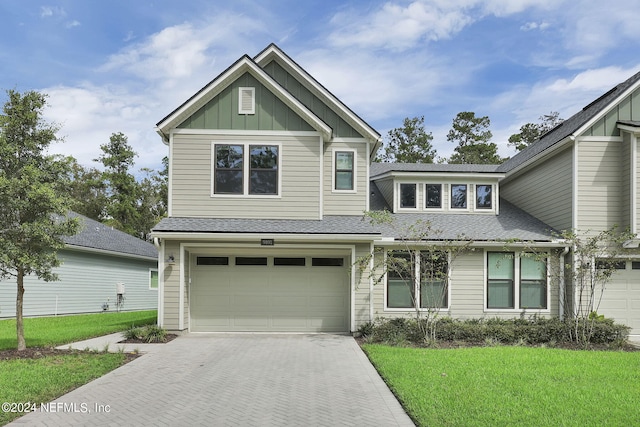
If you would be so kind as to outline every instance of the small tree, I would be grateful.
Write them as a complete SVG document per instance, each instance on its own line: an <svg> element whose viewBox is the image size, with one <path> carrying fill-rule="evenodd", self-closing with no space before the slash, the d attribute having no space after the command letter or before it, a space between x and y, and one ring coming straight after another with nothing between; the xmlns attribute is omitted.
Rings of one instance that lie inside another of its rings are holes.
<svg viewBox="0 0 640 427"><path fill-rule="evenodd" d="M433 139L432 133L426 131L424 127L424 116L411 118L405 118L402 126L389 131L384 146L384 152L376 161L407 163L433 163L436 155L436 152L431 143Z"/></svg>
<svg viewBox="0 0 640 427"><path fill-rule="evenodd" d="M563 119L559 117L559 112L549 112L551 113L539 117L539 123L528 123L520 127L520 132L510 136L508 140L508 145L512 145L518 151L520 151L539 140L541 136L563 122Z"/></svg>
<svg viewBox="0 0 640 427"><path fill-rule="evenodd" d="M426 341L434 341L436 337L437 323L440 312L447 302L449 287L451 267L459 256L473 250L472 246L473 242L463 236L454 240L441 239L442 231L434 228L429 221L419 220L409 224L404 224L396 219L387 211L369 211L365 215L373 225L388 228L396 237L394 246L390 248L377 247L370 253L355 260L358 270L362 274L372 266L372 270L369 273L375 284L380 284L386 279L394 282L395 286L406 287L410 303L408 309L414 312L415 318Z"/></svg>
<svg viewBox="0 0 640 427"><path fill-rule="evenodd" d="M63 195L69 172L67 159L45 154L51 142L58 140L56 136L57 127L42 120L42 112L46 104L46 96L32 90L23 94L9 89L0 120L0 278L14 277L17 285L16 316L17 350L22 351L26 349L23 321L24 278L32 274L45 281L58 280L53 268L61 265L56 252L64 247L63 237L75 234L80 226L76 220L66 217L71 200Z"/></svg>
<svg viewBox="0 0 640 427"><path fill-rule="evenodd" d="M449 163L456 164L499 164L504 160L497 154L497 144L490 142L493 133L489 130L490 120L488 116L476 117L475 112L459 112L453 121L452 128L447 135L447 141L457 143L454 154L449 158Z"/></svg>

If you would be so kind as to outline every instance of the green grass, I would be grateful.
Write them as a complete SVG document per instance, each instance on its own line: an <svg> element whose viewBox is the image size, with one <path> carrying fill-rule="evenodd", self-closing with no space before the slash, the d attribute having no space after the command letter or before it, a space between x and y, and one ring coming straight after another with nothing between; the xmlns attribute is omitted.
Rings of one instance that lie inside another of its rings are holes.
<svg viewBox="0 0 640 427"><path fill-rule="evenodd" d="M418 426L617 426L640 425L640 352L578 351L545 348L505 347L438 349L400 348L374 344L368 344L363 346L370 359Z"/></svg>
<svg viewBox="0 0 640 427"><path fill-rule="evenodd" d="M30 402L39 408L40 403L46 403L118 367L124 363L126 355L121 353L93 353L71 352L69 354L50 356L39 359L19 359L0 361L0 403L7 402L23 403ZM0 425L3 425L18 417L23 413L7 412L0 411Z"/></svg>
<svg viewBox="0 0 640 427"><path fill-rule="evenodd" d="M157 311L143 311L78 315L31 318L24 318L24 330L27 347L43 347L56 346L124 330L134 325L155 324L157 317ZM15 319L0 320L0 350L17 348L16 327Z"/></svg>

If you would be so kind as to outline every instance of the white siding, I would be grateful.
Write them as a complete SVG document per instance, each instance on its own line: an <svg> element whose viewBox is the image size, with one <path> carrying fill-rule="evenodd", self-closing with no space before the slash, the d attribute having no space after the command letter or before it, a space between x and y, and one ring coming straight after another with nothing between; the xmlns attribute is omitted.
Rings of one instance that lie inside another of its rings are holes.
<svg viewBox="0 0 640 427"><path fill-rule="evenodd" d="M101 312L104 303L109 303L109 311L116 311L116 283L121 282L125 284L125 301L120 309L125 311L138 310L157 310L158 290L149 290L149 269L157 269L157 262L131 259L121 257L89 253L85 252L64 250L58 253L64 264L55 270L59 276L59 281L51 282L44 282L32 276L25 278L25 288L23 314L29 316ZM15 317L16 293L17 286L14 279L0 282L0 318Z"/></svg>

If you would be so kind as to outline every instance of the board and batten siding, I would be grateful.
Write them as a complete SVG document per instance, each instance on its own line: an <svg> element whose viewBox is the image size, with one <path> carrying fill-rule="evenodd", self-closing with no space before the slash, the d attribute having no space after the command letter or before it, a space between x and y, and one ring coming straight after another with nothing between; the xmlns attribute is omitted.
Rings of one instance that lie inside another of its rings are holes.
<svg viewBox="0 0 640 427"><path fill-rule="evenodd" d="M116 283L125 283L124 304L120 307L120 311L145 310L156 310L158 301L158 291L150 288L150 269L157 269L157 262L105 255L73 250L64 250L57 253L64 264L54 270L59 276L59 281L45 282L33 276L25 276L25 289L23 311L24 316L41 316L103 312L103 304L107 303L109 307L108 312L117 311L116 300ZM15 280L0 281L0 318L11 318L16 316L16 285Z"/></svg>
<svg viewBox="0 0 640 427"><path fill-rule="evenodd" d="M245 73L206 104L179 125L178 128L191 129L257 130L274 131L313 131L313 128L268 89L261 84L249 73ZM239 100L238 92L240 87L255 87L255 114L239 114L238 104Z"/></svg>
<svg viewBox="0 0 640 427"><path fill-rule="evenodd" d="M604 116L594 123L582 136L620 136L620 131L617 125L617 120L640 120L640 89L638 89L626 97Z"/></svg>
<svg viewBox="0 0 640 427"><path fill-rule="evenodd" d="M362 215L364 211L368 210L367 201L368 182L367 169L367 165L369 161L365 143L351 142L347 143L343 142L333 142L325 144L324 150L323 167L324 192L323 215ZM342 192L333 190L334 174L334 153L341 150L356 150L355 158L356 166L355 180L356 188L356 192Z"/></svg>
<svg viewBox="0 0 640 427"><path fill-rule="evenodd" d="M557 230L572 229L572 192L573 149L569 148L542 162L509 182L500 185L500 196Z"/></svg>
<svg viewBox="0 0 640 427"><path fill-rule="evenodd" d="M295 136L271 135L267 133L263 136L219 135L175 135L172 145L171 203L172 209L171 215L176 217L249 218L288 219L318 219L320 214L320 136ZM212 144L217 143L235 143L280 144L280 162L281 192L279 196L232 196L212 195Z"/></svg>
<svg viewBox="0 0 640 427"><path fill-rule="evenodd" d="M577 228L582 231L590 231L594 232L603 231L611 228L615 225L620 225L621 219L621 188L622 182L620 158L621 145L620 141L598 141L589 139L578 141L578 209Z"/></svg>

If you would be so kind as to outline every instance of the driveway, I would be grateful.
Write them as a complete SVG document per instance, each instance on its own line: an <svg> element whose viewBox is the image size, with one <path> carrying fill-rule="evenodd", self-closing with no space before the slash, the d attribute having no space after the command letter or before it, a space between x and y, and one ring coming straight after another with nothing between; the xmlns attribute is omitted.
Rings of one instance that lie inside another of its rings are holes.
<svg viewBox="0 0 640 427"><path fill-rule="evenodd" d="M226 334L187 334L165 344L158 344L152 351L116 370L59 398L48 406L58 412L31 412L10 425L48 426L89 425L93 426L110 425L171 426L184 425L233 426L307 425L316 426L414 426L352 337L339 335L292 335Z"/></svg>

